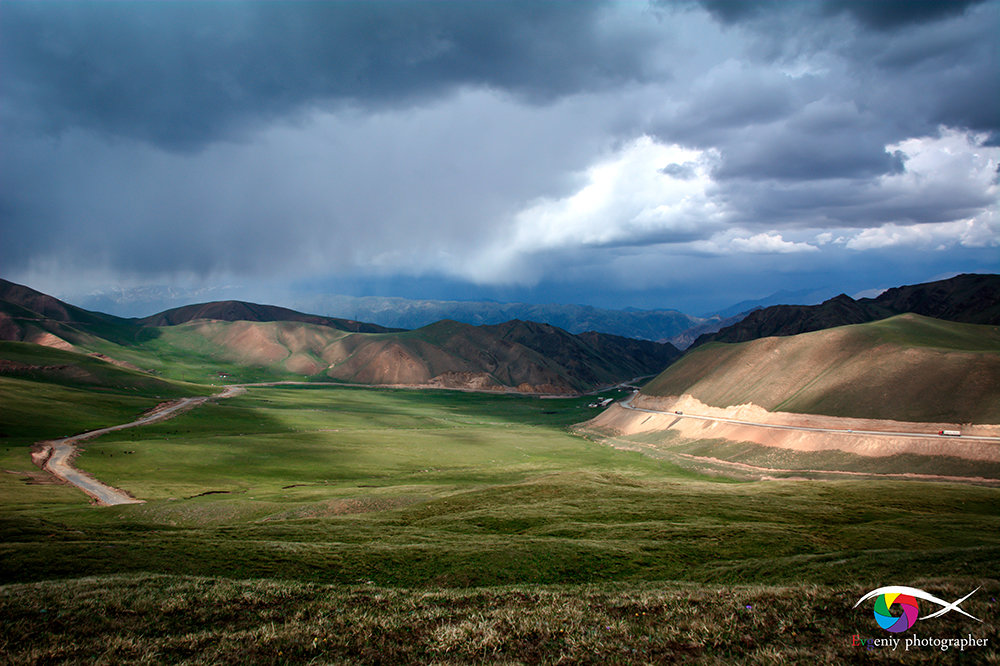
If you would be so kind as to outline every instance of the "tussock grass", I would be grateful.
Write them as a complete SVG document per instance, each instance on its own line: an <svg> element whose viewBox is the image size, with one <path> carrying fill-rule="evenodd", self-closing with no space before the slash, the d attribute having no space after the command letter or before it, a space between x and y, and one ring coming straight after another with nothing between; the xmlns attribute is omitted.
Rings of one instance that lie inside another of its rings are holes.
<svg viewBox="0 0 1000 666"><path fill-rule="evenodd" d="M918 580L920 586L950 600L983 586L961 607L986 622L979 623L954 613L917 625L921 636L988 638L989 647L945 652L929 648L894 651L856 646L854 638L884 637L868 607L851 608L869 588L846 581L836 589L811 585L749 586L638 584L491 587L452 590L388 589L370 585L331 586L286 582L139 575L134 577L115 576L0 587L1 641L8 663L349 663L381 664L554 663L615 664L691 663L818 664L871 663L997 663L1000 628L997 623L998 580Z"/></svg>

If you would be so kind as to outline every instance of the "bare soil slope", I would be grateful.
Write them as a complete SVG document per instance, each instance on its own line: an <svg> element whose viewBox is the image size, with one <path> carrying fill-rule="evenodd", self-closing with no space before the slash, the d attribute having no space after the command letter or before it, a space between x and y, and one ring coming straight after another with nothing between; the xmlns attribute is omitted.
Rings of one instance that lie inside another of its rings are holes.
<svg viewBox="0 0 1000 666"><path fill-rule="evenodd" d="M798 451L843 451L867 457L881 457L905 454L928 456L949 456L971 460L1000 462L1000 444L968 437L1000 437L1000 425L976 425L941 422L923 423L771 412L753 404L744 404L722 408L707 405L689 395L676 397L652 398L641 396L633 402L636 407L665 413L631 410L615 405L585 424L586 429L602 434L627 436L670 431L689 441L702 440L721 440L750 443ZM940 437L934 434L945 429L961 430L963 438ZM728 419L777 426L773 428L732 423ZM898 434L870 435L871 431L890 433L910 433L910 436ZM838 432L818 432L810 429L830 429ZM721 419L713 420L691 417L691 415Z"/></svg>
<svg viewBox="0 0 1000 666"><path fill-rule="evenodd" d="M863 418L948 423L1000 423L1000 327L949 322L908 314L876 322L841 327L786 337L770 337L737 344L715 343L693 350L642 389L647 396L678 396L686 393L709 405L720 407L752 403L767 410Z"/></svg>
<svg viewBox="0 0 1000 666"><path fill-rule="evenodd" d="M524 392L568 394L582 392L659 372L681 354L673 345L591 332L575 335L550 325L515 320L491 326L475 326L444 320L413 331L400 331L354 321L309 315L278 307L235 301L227 301L185 306L141 320L129 320L86 311L20 285L0 281L0 338L91 351L110 362L142 364L144 359L157 362L158 371L171 374L171 362L197 367L223 362L266 369L263 374L279 379L325 378L366 384L485 389L511 389Z"/></svg>
<svg viewBox="0 0 1000 666"><path fill-rule="evenodd" d="M394 333L353 333L308 323L200 320L162 329L172 345L205 356L307 376L322 375L340 381L365 384L482 389L513 389L524 392L570 394L658 372L680 354L673 346L600 334L575 336L553 326L514 321L499 325L478 327L445 320L414 331Z"/></svg>

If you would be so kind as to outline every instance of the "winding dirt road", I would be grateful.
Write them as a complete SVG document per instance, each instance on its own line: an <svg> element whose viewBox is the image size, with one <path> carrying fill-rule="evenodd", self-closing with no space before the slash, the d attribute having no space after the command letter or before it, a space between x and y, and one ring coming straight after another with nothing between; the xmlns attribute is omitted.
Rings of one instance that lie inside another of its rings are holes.
<svg viewBox="0 0 1000 666"><path fill-rule="evenodd" d="M122 504L142 503L142 500L131 497L128 493L105 484L73 466L72 462L78 452L76 445L82 441L92 439L111 432L156 423L173 417L183 412L214 400L226 398L241 394L247 390L242 386L227 386L223 391L215 395L186 398L163 404L135 421L99 429L60 439L37 443L32 453L33 462L42 469L75 486L94 499L97 504L106 506Z"/></svg>
<svg viewBox="0 0 1000 666"><path fill-rule="evenodd" d="M135 421L86 432L60 439L37 442L30 454L35 465L62 480L80 489L94 500L96 504L104 506L143 503L140 499L134 498L125 491L113 487L74 467L72 463L79 451L76 444L111 432L151 424L165 420L210 401L231 397L246 392L247 387L277 387L287 385L299 385L316 386L315 382L277 381L230 385L218 394L180 399L172 402L164 403ZM362 386L366 388L374 388L368 385L336 384L332 386ZM618 386L626 386L627 382Z"/></svg>

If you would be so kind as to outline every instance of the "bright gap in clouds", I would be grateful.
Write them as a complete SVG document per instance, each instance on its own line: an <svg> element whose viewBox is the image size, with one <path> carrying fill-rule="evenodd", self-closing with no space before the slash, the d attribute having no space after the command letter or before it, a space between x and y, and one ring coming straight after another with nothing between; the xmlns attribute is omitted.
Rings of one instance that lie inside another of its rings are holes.
<svg viewBox="0 0 1000 666"><path fill-rule="evenodd" d="M997 174L1000 147L984 145L985 135L942 127L938 136L914 137L885 147L886 153L899 159L900 170L871 181L845 182L841 179L821 179L810 184L818 190L835 186L840 194L823 199L822 226L816 226L815 212L804 205L802 219L750 223L726 200L728 182L715 180L715 173L725 156L714 150L701 150L665 144L645 135L630 141L580 174L581 187L564 197L542 197L524 208L467 263L457 265L456 275L485 284L530 284L553 277L553 270L566 270L560 262L547 259L582 252L593 253L631 248L645 255L657 253L664 261L683 256L782 255L805 253L861 252L901 245L923 249L996 246L1000 241ZM863 204L868 218L857 219L857 210Z"/></svg>
<svg viewBox="0 0 1000 666"><path fill-rule="evenodd" d="M562 198L544 197L534 201L514 215L509 233L498 234L462 268L463 276L485 283L529 283L545 277L544 262L539 260L547 253L568 251L579 248L624 247L682 243L709 235L726 225L726 212L712 199L712 170L717 161L715 152L662 144L647 135L625 143L616 153L586 169L580 177L583 185L576 191Z"/></svg>
<svg viewBox="0 0 1000 666"><path fill-rule="evenodd" d="M882 208L886 224L866 229L846 240L846 248L859 251L897 246L944 250L953 246L973 247L1000 246L1000 213L998 175L1000 160L1000 146L985 146L985 135L942 128L939 136L912 138L887 147L887 151L901 154L905 169L900 173L883 176L877 187L885 201ZM932 211L952 212L953 220L926 216ZM951 207L942 207L941 202L954 201Z"/></svg>

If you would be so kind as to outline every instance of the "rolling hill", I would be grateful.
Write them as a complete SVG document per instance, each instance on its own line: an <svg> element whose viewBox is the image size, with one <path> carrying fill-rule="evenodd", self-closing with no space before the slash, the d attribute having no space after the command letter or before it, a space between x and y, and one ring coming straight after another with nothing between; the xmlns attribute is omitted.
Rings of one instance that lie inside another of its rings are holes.
<svg viewBox="0 0 1000 666"><path fill-rule="evenodd" d="M73 344L90 342L97 337L117 343L125 343L136 340L143 328L133 320L82 309L25 286L0 279L0 340L31 342L69 349Z"/></svg>
<svg viewBox="0 0 1000 666"><path fill-rule="evenodd" d="M734 344L712 343L694 349L641 389L646 396L678 396L686 393L709 405L722 407L750 403L775 411L909 421L938 421L958 423L1000 423L1000 330L997 326L955 323L908 313L869 323L844 326L784 337L769 337Z"/></svg>
<svg viewBox="0 0 1000 666"><path fill-rule="evenodd" d="M711 342L743 342L770 336L786 336L851 324L856 324L879 320L908 312L944 320L977 324L1000 324L1000 275L964 274L946 280L899 287L887 290L875 298L853 299L843 293L815 306L777 305L754 311L738 322L713 333L708 333L697 338L692 348Z"/></svg>
<svg viewBox="0 0 1000 666"><path fill-rule="evenodd" d="M422 386L567 394L580 392L659 372L681 354L672 345L591 332L576 336L551 325L516 320L489 326L476 326L445 320L408 332L360 322L305 314L284 308L234 301L224 301L181 307L142 319L125 319L83 310L20 285L5 282L0 293L0 338L84 352L137 369L144 368L162 376L203 382L219 375L237 377L246 381L302 379L384 385Z"/></svg>
<svg viewBox="0 0 1000 666"><path fill-rule="evenodd" d="M379 333L406 330L399 328L388 328L374 324L345 319L306 314L282 307L229 300L190 305L175 308L138 320L139 325L156 327L176 325L199 319L208 319L226 321L245 321L262 322L283 321L308 323L351 332Z"/></svg>
<svg viewBox="0 0 1000 666"><path fill-rule="evenodd" d="M586 391L642 375L654 374L680 355L672 346L599 334L576 336L551 326L526 321L479 327L446 320L412 331L376 334L347 332L304 322L271 322L196 320L179 325L159 328L155 344L182 358L201 359L201 366L232 372L232 366L267 370L273 379L312 379L364 384L481 389L515 389L523 392L570 393Z"/></svg>

